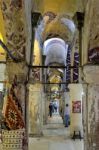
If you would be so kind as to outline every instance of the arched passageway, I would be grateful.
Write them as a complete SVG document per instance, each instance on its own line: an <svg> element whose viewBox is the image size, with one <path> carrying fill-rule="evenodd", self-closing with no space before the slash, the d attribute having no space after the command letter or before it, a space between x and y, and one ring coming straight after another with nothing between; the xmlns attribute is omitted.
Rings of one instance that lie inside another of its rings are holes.
<svg viewBox="0 0 99 150"><path fill-rule="evenodd" d="M58 148L55 141L58 140L60 147L61 145L64 150L65 147L60 144L59 140L62 139L64 144L65 144L63 138L72 138L74 133L74 130L78 130L81 132L81 136L83 136L82 117L82 107L81 109L82 103L82 85L79 85L79 73L78 69L79 61L78 46L76 43L76 51L75 48L75 43L74 41L78 40L77 29L72 19L72 17L68 17L68 15L62 14L56 14L53 12L45 12L41 20L40 20L35 32L36 32L35 40L38 41L38 48L41 53L42 58L40 59L43 59L42 63L36 61L37 57L38 58L37 48L34 44L34 55L35 57L34 64L33 68L38 70L42 69L41 74L40 73L41 77L37 82L36 79L33 86L31 85L32 98L30 102L30 105L29 110L31 110L30 115L33 115L30 121L29 125L29 132L30 136L29 141L29 148L31 149L32 147L33 137L35 137L35 134L39 134L43 135L43 139L46 146L49 146L46 143L45 139L49 137L49 139L50 143L53 137L54 143L54 147ZM75 98L75 103L76 105L76 101L79 103L78 114L74 114L71 110L70 114L71 120L70 118L71 126L67 128L69 129L65 128L65 121L66 121L64 116L66 103L68 103L70 109L72 109L73 98ZM72 94L75 87L79 92L79 94L74 94L72 98L70 98L69 94L70 96L69 87ZM71 140L70 139L70 144L64 145L69 149L73 149L73 144ZM70 88L68 85L73 82L77 84L78 82L77 87L73 85L72 84ZM83 139L79 144L82 149L83 150ZM75 68L71 68L69 67L73 64ZM39 145L38 147L36 143L35 146L38 150L39 149ZM51 107L51 113L49 110ZM39 94L34 94L37 92ZM42 140L40 138L41 142L42 144ZM74 50L73 52L73 48L74 46ZM42 92L42 88L43 86L43 90ZM56 110L55 106L57 106ZM34 109L36 110L34 113ZM35 100L35 105L34 103Z"/></svg>
<svg viewBox="0 0 99 150"><path fill-rule="evenodd" d="M99 82L99 56L98 51L99 47L98 34L99 30L98 25L99 16L98 11L98 0L78 0L67 0L63 1L59 0L54 1L50 0L24 0L19 1L7 0L0 0L0 75L0 131L2 138L0 146L0 150L2 149L2 145L4 150L14 150L17 144L17 149L24 150L38 149L55 150L66 149L74 150L80 147L85 150L98 150L99 148L98 136L99 116L98 100ZM66 104L68 104L70 109L70 126L65 128L65 117L64 113ZM75 140L75 142L71 139L75 132L73 131L77 131L76 134L80 133L84 140ZM49 106L50 102L53 106L52 113L49 115Z"/></svg>

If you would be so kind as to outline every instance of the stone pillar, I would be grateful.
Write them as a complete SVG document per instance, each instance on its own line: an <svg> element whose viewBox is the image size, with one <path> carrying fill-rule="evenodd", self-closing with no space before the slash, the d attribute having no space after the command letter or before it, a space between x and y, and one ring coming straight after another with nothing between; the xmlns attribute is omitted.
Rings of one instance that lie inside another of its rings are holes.
<svg viewBox="0 0 99 150"><path fill-rule="evenodd" d="M70 103L70 99L69 92L65 92L64 95L65 100L65 104L68 103L69 104Z"/></svg>
<svg viewBox="0 0 99 150"><path fill-rule="evenodd" d="M87 143L86 149L89 150L98 150L99 148L99 66L91 65L86 65L83 70L84 74L84 80L85 80L87 84L86 95L87 93L86 99L87 113L89 113L85 115L87 115L87 124L86 122L87 128L86 126L87 130L87 138L85 137L87 140L86 145Z"/></svg>
<svg viewBox="0 0 99 150"><path fill-rule="evenodd" d="M0 144L1 142L1 134L2 126L1 128L2 116L2 112L4 100L3 101L4 90L5 86L4 82L5 80L5 76L6 64L2 64L1 62L0 67Z"/></svg>
<svg viewBox="0 0 99 150"><path fill-rule="evenodd" d="M6 64L1 63L0 66L0 80L2 83L5 79L5 74L6 68Z"/></svg>
<svg viewBox="0 0 99 150"><path fill-rule="evenodd" d="M85 16L84 25L82 39L82 50L83 48L82 55L82 64L86 64L88 61L88 51L89 43L89 39L92 39L93 36L95 40L95 38L91 32L92 38L90 35L90 30L91 28L94 34L93 25L91 25L91 21L92 23L94 19L91 19L94 17L95 19L96 12L99 12L95 10L95 13L93 14L93 8L95 5L94 3L96 2L93 0L88 0L84 2L86 3L85 6L85 13L86 15ZM95 26L96 29L96 24L94 24ZM95 35L96 37L96 32ZM93 16L91 15L95 15ZM97 18L96 20L98 20ZM97 5L98 7L98 4Z"/></svg>
<svg viewBox="0 0 99 150"><path fill-rule="evenodd" d="M28 122L29 120L28 132L30 136L37 135L41 135L42 133L43 117L43 112L42 108L44 107L42 107L43 101L43 96L42 85L38 83L36 83L32 85L29 85L29 109L28 107L29 111L28 121L27 119Z"/></svg>
<svg viewBox="0 0 99 150"><path fill-rule="evenodd" d="M78 128L79 128L82 134L83 134L82 118L82 94L83 90L82 88L82 84L71 84L69 85L70 93L70 118L71 122L70 127L70 133L72 137L73 134L75 129Z"/></svg>
<svg viewBox="0 0 99 150"><path fill-rule="evenodd" d="M87 133L88 133L87 125L88 119L87 121L88 117L88 108L87 110L88 106L87 95L87 88L88 90L87 86L89 86L85 83L82 84L83 88L82 101L82 116L83 120L82 118L83 124L83 130L84 134L83 132L84 142L84 150L87 150L87 137L88 137Z"/></svg>
<svg viewBox="0 0 99 150"><path fill-rule="evenodd" d="M42 93L42 104L43 116L43 124L46 124L47 123L48 113L47 101L47 97L46 93Z"/></svg>

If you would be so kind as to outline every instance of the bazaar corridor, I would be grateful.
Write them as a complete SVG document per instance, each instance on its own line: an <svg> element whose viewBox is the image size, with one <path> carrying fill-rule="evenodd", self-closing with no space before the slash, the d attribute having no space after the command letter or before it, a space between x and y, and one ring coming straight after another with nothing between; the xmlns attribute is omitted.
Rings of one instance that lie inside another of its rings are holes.
<svg viewBox="0 0 99 150"><path fill-rule="evenodd" d="M99 150L99 0L0 0L0 150Z"/></svg>

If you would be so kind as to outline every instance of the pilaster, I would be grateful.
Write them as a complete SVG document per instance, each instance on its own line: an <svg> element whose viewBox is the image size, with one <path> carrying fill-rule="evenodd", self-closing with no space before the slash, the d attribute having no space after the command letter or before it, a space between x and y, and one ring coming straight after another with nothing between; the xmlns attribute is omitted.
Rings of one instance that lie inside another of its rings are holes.
<svg viewBox="0 0 99 150"><path fill-rule="evenodd" d="M26 120L29 122L28 131L28 132L30 136L37 135L41 135L42 133L43 117L43 109L42 111L43 106L42 108L43 96L42 85L38 83L36 83L32 85L29 85L29 109L28 107L29 114L28 118L30 119Z"/></svg>
<svg viewBox="0 0 99 150"><path fill-rule="evenodd" d="M83 91L82 84L69 84L70 94L70 115L71 113L70 117L71 116L70 120L71 120L70 128L70 132L71 136L72 136L75 130L75 129L79 129L81 132L81 133L83 137L83 132L82 117L82 95Z"/></svg>
<svg viewBox="0 0 99 150"><path fill-rule="evenodd" d="M86 93L86 105L87 113L86 111L87 117L86 123L87 133L87 150L98 150L99 148L99 144L98 140L99 136L99 66L97 65L86 65L85 67L84 65L83 71L84 75L84 79L87 84Z"/></svg>
<svg viewBox="0 0 99 150"><path fill-rule="evenodd" d="M2 83L5 79L6 73L6 64L1 63L0 66L0 80Z"/></svg>

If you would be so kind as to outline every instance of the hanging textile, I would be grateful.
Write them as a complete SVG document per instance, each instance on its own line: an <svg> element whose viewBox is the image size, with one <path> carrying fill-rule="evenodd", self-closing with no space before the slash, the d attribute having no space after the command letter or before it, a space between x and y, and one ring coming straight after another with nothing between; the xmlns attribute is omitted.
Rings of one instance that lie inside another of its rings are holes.
<svg viewBox="0 0 99 150"><path fill-rule="evenodd" d="M23 116L22 109L20 102L16 94L16 90L18 86L17 81L16 75L15 77L9 93L8 94L6 102L6 105L4 115L5 120L6 124L9 128L9 129L14 130L12 129L16 130L14 129L20 129L25 127Z"/></svg>
<svg viewBox="0 0 99 150"><path fill-rule="evenodd" d="M66 66L67 66L66 71L66 82L67 84L71 83L71 70L69 66L71 66L71 49L69 48L67 53Z"/></svg>
<svg viewBox="0 0 99 150"><path fill-rule="evenodd" d="M75 68L73 70L73 81L74 83L78 83L79 81L79 66L78 68L79 64L79 54L80 53L76 52L74 54L74 66Z"/></svg>
<svg viewBox="0 0 99 150"><path fill-rule="evenodd" d="M23 120L21 111L17 104L15 100L14 100L12 95L9 95L7 99L7 102L5 114L5 119L9 128L12 129L19 129L24 128L24 121Z"/></svg>

